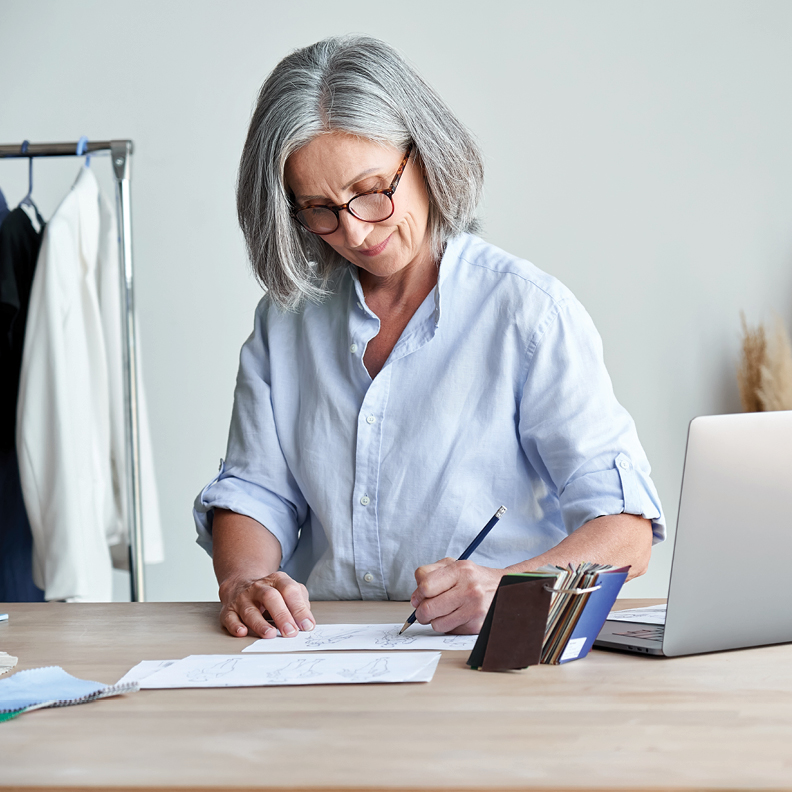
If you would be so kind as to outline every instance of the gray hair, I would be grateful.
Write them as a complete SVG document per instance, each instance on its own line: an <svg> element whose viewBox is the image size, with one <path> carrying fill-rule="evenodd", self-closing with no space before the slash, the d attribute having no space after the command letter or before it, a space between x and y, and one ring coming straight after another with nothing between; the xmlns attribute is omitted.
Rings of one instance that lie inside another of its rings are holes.
<svg viewBox="0 0 792 792"><path fill-rule="evenodd" d="M300 227L291 216L292 204L283 173L289 156L321 134L340 131L404 150L411 141L424 177L430 204L428 229L433 256L439 261L448 239L460 233L477 229L475 214L483 183L483 160L475 140L434 90L418 74L393 48L374 38L356 35L327 38L290 54L279 63L261 87L241 157L237 183L237 211L254 274L278 305L294 310L306 300L319 301L329 293L328 284L333 272L349 263L321 239Z"/></svg>

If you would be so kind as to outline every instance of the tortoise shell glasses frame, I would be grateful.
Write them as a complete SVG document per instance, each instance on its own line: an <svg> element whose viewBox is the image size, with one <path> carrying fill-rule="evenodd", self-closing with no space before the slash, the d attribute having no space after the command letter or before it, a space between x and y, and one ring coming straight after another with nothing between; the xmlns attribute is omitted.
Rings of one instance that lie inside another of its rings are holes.
<svg viewBox="0 0 792 792"><path fill-rule="evenodd" d="M303 207L295 207L292 211L292 216L307 231L322 236L334 233L340 225L340 212L346 210L355 218L368 223L381 222L390 218L395 210L393 197L408 161L413 148L412 142L408 147L390 186L385 189L368 191L356 195L343 205L316 204Z"/></svg>

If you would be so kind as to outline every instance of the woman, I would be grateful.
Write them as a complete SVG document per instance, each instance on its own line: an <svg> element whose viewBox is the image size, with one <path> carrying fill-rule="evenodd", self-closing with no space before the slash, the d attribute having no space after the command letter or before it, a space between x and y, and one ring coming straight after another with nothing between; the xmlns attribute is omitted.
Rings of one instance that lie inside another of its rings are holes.
<svg viewBox="0 0 792 792"><path fill-rule="evenodd" d="M243 152L238 179L238 213L254 269L267 291L256 312L254 331L242 349L227 455L218 477L197 497L195 513L200 543L213 555L222 604L221 620L232 635L291 636L314 627L308 593L315 599L410 599L419 620L442 632L477 632L503 573L585 560L630 565L632 577L646 571L652 544L665 536L661 509L632 420L614 398L594 324L570 292L551 276L471 235L484 172L475 141L430 87L386 44L363 36L320 41L283 59L263 85ZM510 509L469 562L454 561L501 503Z"/></svg>

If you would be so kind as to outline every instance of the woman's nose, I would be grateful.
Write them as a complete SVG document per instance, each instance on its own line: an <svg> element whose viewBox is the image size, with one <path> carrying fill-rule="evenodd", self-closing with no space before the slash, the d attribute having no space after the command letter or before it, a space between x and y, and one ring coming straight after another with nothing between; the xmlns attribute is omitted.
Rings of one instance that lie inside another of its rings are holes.
<svg viewBox="0 0 792 792"><path fill-rule="evenodd" d="M371 228L371 224L355 217L349 211L342 211L339 216L339 229L344 235L348 246L354 248L358 247L363 243Z"/></svg>

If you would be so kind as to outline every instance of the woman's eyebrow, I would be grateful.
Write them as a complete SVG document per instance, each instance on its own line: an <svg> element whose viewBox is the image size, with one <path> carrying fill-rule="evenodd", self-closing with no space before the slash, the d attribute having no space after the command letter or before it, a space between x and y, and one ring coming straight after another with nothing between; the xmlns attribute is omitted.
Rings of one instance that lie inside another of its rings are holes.
<svg viewBox="0 0 792 792"><path fill-rule="evenodd" d="M378 167L374 167L366 170L357 175L357 176L341 188L342 191L348 189L353 185L368 176L382 169ZM299 195L294 198L299 202L310 200L330 200L327 196L315 195Z"/></svg>

